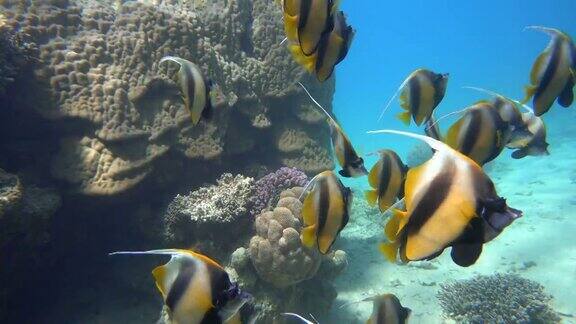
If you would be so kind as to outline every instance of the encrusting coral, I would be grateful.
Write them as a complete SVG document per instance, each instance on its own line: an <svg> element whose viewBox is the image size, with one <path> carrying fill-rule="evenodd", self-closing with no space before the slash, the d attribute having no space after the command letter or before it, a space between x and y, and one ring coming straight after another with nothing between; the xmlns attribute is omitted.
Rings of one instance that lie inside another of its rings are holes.
<svg viewBox="0 0 576 324"><path fill-rule="evenodd" d="M255 216L259 214L264 210L276 203L280 194L283 190L298 186L302 187L305 186L308 181L306 174L296 168L283 167L273 172L268 174L257 180L254 185L255 187L255 191L252 200L251 214Z"/></svg>
<svg viewBox="0 0 576 324"><path fill-rule="evenodd" d="M281 12L273 1L259 0L223 1L206 1L200 6L180 1L151 1L13 0L0 0L0 8L4 18L4 27L26 37L26 41L38 46L38 59L32 79L24 88L34 92L35 96L18 95L15 108L31 110L50 120L64 121L69 139L64 139L52 165L53 175L71 185L72 189L87 195L116 195L131 189L153 175L166 151L177 152L179 159L199 161L216 160L231 161L234 155L250 152L268 152L267 160L276 167L283 162L311 173L331 167L326 126L304 129L310 140L302 151L285 153L268 140L275 127L295 128L299 123L297 107L308 100L293 83L307 78L305 72L295 64L284 46L280 44L283 34ZM191 128L188 114L182 103L174 78L177 66L157 64L166 55L180 56L197 64L217 86L219 94L213 118ZM329 106L335 83L331 81L321 88L316 84L308 85L321 102ZM241 138L252 138L252 142L244 142L240 151L231 149ZM68 174L65 167L75 165L75 171ZM234 134L228 134L231 124L235 125ZM302 154L306 159L296 159Z"/></svg>
<svg viewBox="0 0 576 324"><path fill-rule="evenodd" d="M521 277L515 274L497 274L488 276L477 276L470 279L441 285L438 298L445 314L460 323L560 323L560 318L550 306L552 297L545 292L543 286L536 282Z"/></svg>
<svg viewBox="0 0 576 324"><path fill-rule="evenodd" d="M166 240L172 244L188 246L203 239L212 239L216 236L215 241L221 241L221 237L226 237L226 241L231 243L243 233L243 228L248 229L250 221L248 213L254 188L254 179L240 175L234 176L228 173L223 175L217 180L217 184L199 188L186 195L177 195L168 206L164 218L164 233Z"/></svg>

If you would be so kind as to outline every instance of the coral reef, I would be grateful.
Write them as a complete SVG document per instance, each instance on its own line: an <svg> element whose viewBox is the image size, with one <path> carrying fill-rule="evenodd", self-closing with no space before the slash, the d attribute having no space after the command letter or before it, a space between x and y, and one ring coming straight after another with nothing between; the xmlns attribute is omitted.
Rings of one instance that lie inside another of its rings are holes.
<svg viewBox="0 0 576 324"><path fill-rule="evenodd" d="M276 3L264 0L218 1L204 2L200 5L179 1L160 1L0 0L4 28L26 35L26 41L38 46L39 60L31 79L23 88L35 92L36 96L19 95L14 105L17 109L28 109L52 121L64 123L66 131L60 149L55 155L51 169L54 176L70 185L71 189L86 195L117 195L133 188L153 176L166 152L171 151L170 161L196 161L217 160L230 164L234 155L252 153L276 168L283 163L313 173L329 168L332 164L329 148L328 128L324 125L298 128L302 118L315 122L296 108L308 100L293 83L310 79L303 70L294 63L285 47L280 44L283 34L281 15ZM218 87L220 93L213 118L192 128L174 80L177 68L170 65L159 66L158 62L164 55L176 55L197 63L203 71ZM315 84L308 85L322 103L329 108L335 82L331 79L323 88ZM283 140L280 145L267 140L281 128L306 139L305 145ZM74 166L74 172L68 172L69 166Z"/></svg>
<svg viewBox="0 0 576 324"><path fill-rule="evenodd" d="M257 307L260 311L260 321L267 323L279 321L278 314L284 311L295 311L321 313L328 310L337 294L331 282L345 269L347 262L347 256L345 252L340 250L334 251L324 256L318 253L317 249L309 249L303 246L300 239L301 223L301 211L302 205L298 198L304 188L294 187L281 192L279 201L274 209L270 211L264 211L255 218L254 225L257 232L250 241L248 248L240 247L231 256L229 270L233 277L237 278L241 286L255 294Z"/></svg>
<svg viewBox="0 0 576 324"><path fill-rule="evenodd" d="M1 169L0 170L0 220L2 219L4 214L13 210L18 204L22 200L23 190L20 180L17 176L10 174Z"/></svg>
<svg viewBox="0 0 576 324"><path fill-rule="evenodd" d="M438 298L445 314L460 323L560 323L560 318L550 307L551 296L545 293L543 286L536 282L521 277L515 274L497 274L488 276L479 276L466 280L441 285Z"/></svg>
<svg viewBox="0 0 576 324"><path fill-rule="evenodd" d="M189 246L203 239L212 239L217 242L222 240L217 238L226 237L226 242L231 243L243 233L243 229L248 229L250 224L248 212L254 186L252 178L239 175L234 176L228 173L223 175L217 180L217 184L202 187L191 192L187 195L177 195L168 206L164 218L164 234L167 242L172 245Z"/></svg>
<svg viewBox="0 0 576 324"><path fill-rule="evenodd" d="M34 44L26 42L21 34L12 32L11 30L5 27L5 16L0 11L0 96L5 94L8 86L16 79L25 67L25 65L33 62L36 51Z"/></svg>
<svg viewBox="0 0 576 324"><path fill-rule="evenodd" d="M268 174L259 179L255 183L255 191L252 200L252 207L251 214L255 216L264 210L275 204L278 200L280 194L283 190L298 186L302 187L306 185L308 181L308 178L305 173L294 168L286 167L282 167L276 171Z"/></svg>

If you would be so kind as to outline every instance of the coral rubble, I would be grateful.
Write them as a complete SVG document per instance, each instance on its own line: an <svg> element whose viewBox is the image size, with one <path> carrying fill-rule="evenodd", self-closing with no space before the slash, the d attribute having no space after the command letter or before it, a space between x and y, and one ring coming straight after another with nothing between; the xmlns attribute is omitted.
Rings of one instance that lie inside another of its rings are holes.
<svg viewBox="0 0 576 324"><path fill-rule="evenodd" d="M438 294L438 298L445 314L460 323L560 323L560 318L550 306L552 297L545 292L543 286L536 282L521 277L515 274L496 274L488 276L479 276L466 280L443 284Z"/></svg>
<svg viewBox="0 0 576 324"><path fill-rule="evenodd" d="M307 184L308 178L305 173L294 168L287 167L283 167L262 177L255 182L255 192L253 198L252 197L253 203L251 213L254 217L262 211L273 205L278 201L280 193L284 190L292 187L299 186L303 187Z"/></svg>

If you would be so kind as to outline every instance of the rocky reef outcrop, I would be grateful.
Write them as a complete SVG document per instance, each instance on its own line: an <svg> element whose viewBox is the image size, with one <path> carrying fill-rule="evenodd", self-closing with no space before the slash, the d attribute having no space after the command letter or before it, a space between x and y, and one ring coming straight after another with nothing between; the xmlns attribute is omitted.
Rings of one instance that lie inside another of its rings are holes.
<svg viewBox="0 0 576 324"><path fill-rule="evenodd" d="M38 46L38 63L25 91L33 91L36 95L15 94L17 109L28 109L50 120L61 121L66 131L51 165L52 175L68 184L75 191L89 195L115 195L131 189L151 176L168 153L173 152L182 161L208 161L214 166L230 163L234 156L261 155L268 165L288 165L313 173L332 167L328 146L328 130L322 118L314 118L315 112L303 112L301 106L309 106L308 100L294 84L307 78L304 72L293 62L284 46L280 45L283 35L280 10L274 1L208 1L200 2L160 1L155 5L139 1L129 1L117 6L118 1L27 0L1 0L0 4L4 17L4 25ZM177 67L159 65L160 58L167 55L180 56L198 64L206 75L218 86L220 95L213 118L192 128L173 78ZM328 106L333 89L333 82L321 88L313 82L309 82L314 94Z"/></svg>

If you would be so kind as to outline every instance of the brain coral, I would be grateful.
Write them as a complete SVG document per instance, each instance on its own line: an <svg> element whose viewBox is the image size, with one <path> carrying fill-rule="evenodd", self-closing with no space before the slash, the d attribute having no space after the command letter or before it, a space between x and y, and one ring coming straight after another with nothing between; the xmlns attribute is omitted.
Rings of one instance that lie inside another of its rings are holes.
<svg viewBox="0 0 576 324"><path fill-rule="evenodd" d="M271 211L265 211L256 217L255 223L256 235L251 239L249 250L252 262L260 277L265 281L277 287L286 287L312 277L316 274L321 262L321 257L316 249L308 249L302 245L300 238L301 222L298 218L301 212L302 204L297 198L302 189L299 188L284 192L276 207Z"/></svg>
<svg viewBox="0 0 576 324"><path fill-rule="evenodd" d="M560 323L560 318L550 307L551 296L545 293L543 286L536 282L521 277L515 274L497 274L488 276L477 276L471 279L441 285L438 298L445 314L460 323Z"/></svg>
<svg viewBox="0 0 576 324"><path fill-rule="evenodd" d="M0 10L4 14L5 27L17 32L38 47L38 64L26 90L35 92L36 96L28 96L23 92L17 96L15 107L32 110L45 118L64 123L62 146L54 158L52 173L81 193L95 195L113 195L129 190L151 175L159 160L168 151L175 152L180 160L233 160L231 156L255 150L269 154L268 163L284 163L311 172L332 167L328 144L328 131L325 124L291 132L310 139L304 147L286 138L278 147L268 140L277 127L292 128L310 118L303 115L298 107L309 101L293 83L309 79L303 70L294 63L284 45L280 45L283 35L281 12L276 2L267 0L167 1L0 0ZM158 62L165 55L179 56L194 62L217 84L220 94L213 119L192 127L179 95L174 78L177 68L169 64L160 66ZM331 81L321 88L315 83L308 85L321 102L329 107L335 84ZM238 140L249 138L238 145Z"/></svg>

